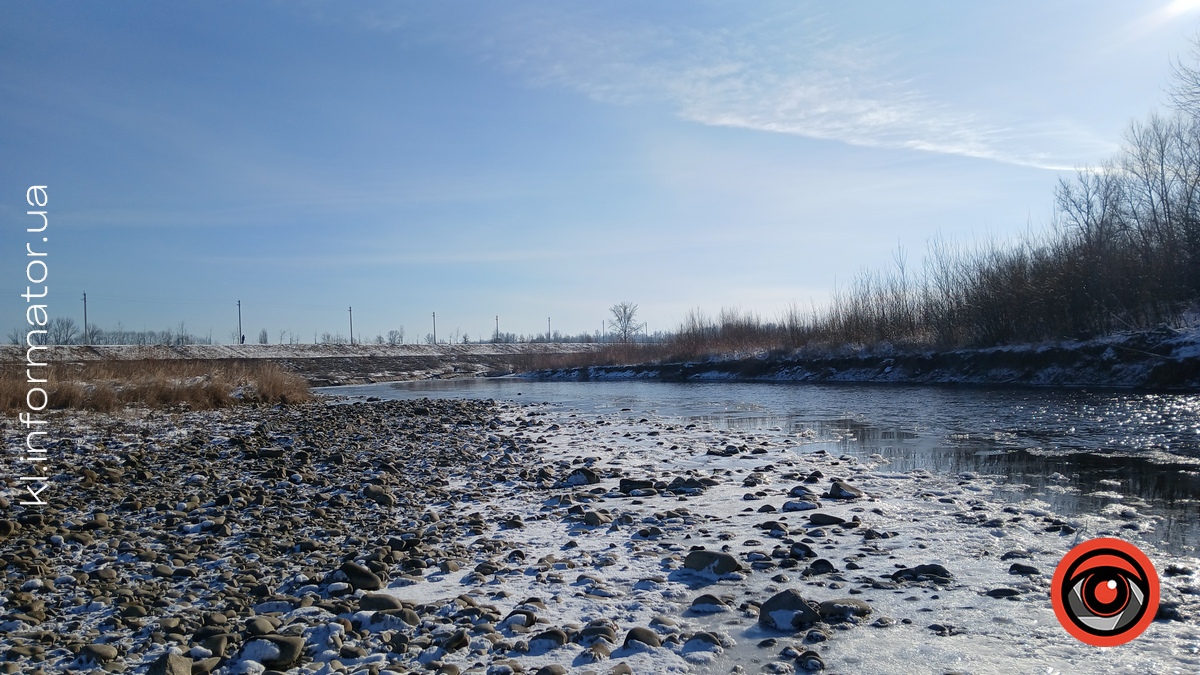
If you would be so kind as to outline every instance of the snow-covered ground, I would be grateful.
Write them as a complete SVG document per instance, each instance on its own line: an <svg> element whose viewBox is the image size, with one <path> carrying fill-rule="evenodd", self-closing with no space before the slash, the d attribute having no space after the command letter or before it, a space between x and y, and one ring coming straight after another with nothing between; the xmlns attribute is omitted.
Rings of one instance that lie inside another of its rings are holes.
<svg viewBox="0 0 1200 675"><path fill-rule="evenodd" d="M583 411L561 405L421 400L138 414L110 417L65 412L54 420L63 462L56 485L62 504L44 514L14 509L16 523L0 518L0 550L8 564L1 589L0 650L19 665L49 672L100 668L145 674L170 648L219 675L258 674L274 660L290 675L432 671L443 673L784 673L822 668L830 673L1190 673L1200 671L1200 559L1162 549L1155 530L1162 522L1117 479L1103 484L1115 501L1098 512L1069 516L1056 512L1050 496L1026 498L1002 476L903 470L880 457L835 456L812 430L717 427L634 410ZM1078 541L1111 535L1135 543L1150 556L1162 581L1161 618L1129 644L1103 650L1080 643L1057 624L1047 590L1058 560ZM780 631L778 625L817 610L797 603L771 608L790 592L821 607L819 621ZM1052 476L1056 490L1074 490L1071 476Z"/></svg>
<svg viewBox="0 0 1200 675"><path fill-rule="evenodd" d="M524 598L539 597L545 607L535 611L548 627L610 618L623 634L632 626L651 626L668 643L656 648L617 647L610 659L628 663L635 672L727 672L740 666L748 672L792 672L797 654L814 649L832 673L1184 673L1200 671L1199 560L1163 554L1141 536L1154 529L1155 519L1128 506L1076 518L1059 518L1046 503L1034 500L1013 504L999 481L984 475L937 476L921 471L897 473L880 460L862 462L804 450L807 439L770 431L720 430L626 413L583 415L544 405L523 413L540 419L543 465L566 480L572 467L590 467L600 482L536 490L514 481L510 495L468 508L521 519L523 526L494 533L524 555L481 585L484 594L509 612ZM1101 650L1078 642L1057 624L1048 596L1049 581L1060 558L1079 540L1110 535L1140 544L1158 568L1170 621L1157 621L1130 644ZM780 632L759 626L756 605L788 587L817 602L850 597L868 602L872 612L866 617L825 627L822 634ZM421 582L386 591L415 604L449 600L478 584L467 566L455 574L430 574ZM696 546L731 552L747 570L719 577L684 570L682 560ZM664 491L633 496L619 491L621 478L669 482L677 478L711 478L716 484L691 497ZM519 659L529 672L553 663L595 671L582 645L570 643L553 649L533 650ZM866 493L861 499L815 498L818 509L786 511L798 485L825 494L836 477ZM893 581L896 570L924 564L942 564L954 577L947 583ZM792 543L805 543L834 570L815 574L813 557L786 563ZM725 599L720 612L690 610L690 604L704 593ZM852 527L810 525L814 512L858 522ZM723 646L684 640L701 630L717 634ZM433 505L444 517L453 517L464 505L449 503ZM1014 561L1037 568L1039 574L1010 574ZM1014 589L1012 598L988 597L994 589ZM824 475L811 484L803 481L816 470Z"/></svg>

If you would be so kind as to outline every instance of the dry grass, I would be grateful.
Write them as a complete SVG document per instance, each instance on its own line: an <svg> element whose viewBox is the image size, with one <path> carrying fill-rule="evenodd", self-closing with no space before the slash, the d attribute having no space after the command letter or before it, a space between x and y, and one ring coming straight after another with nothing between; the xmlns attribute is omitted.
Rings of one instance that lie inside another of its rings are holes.
<svg viewBox="0 0 1200 675"><path fill-rule="evenodd" d="M192 409L208 409L248 403L296 403L309 400L311 396L307 381L271 362L243 361L158 360L154 361L102 361L75 363L51 362L46 385L27 384L25 363L4 363L0 376L0 405L6 412L26 409L25 395L30 387L40 386L49 392L51 408L83 409L107 412L138 405L153 407L183 406ZM34 368L32 374L36 377L45 377L46 368Z"/></svg>

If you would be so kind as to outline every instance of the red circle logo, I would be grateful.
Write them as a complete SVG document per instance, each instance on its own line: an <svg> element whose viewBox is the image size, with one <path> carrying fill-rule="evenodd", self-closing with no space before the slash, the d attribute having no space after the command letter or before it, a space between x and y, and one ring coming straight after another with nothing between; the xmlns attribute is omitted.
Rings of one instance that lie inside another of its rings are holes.
<svg viewBox="0 0 1200 675"><path fill-rule="evenodd" d="M1082 642L1099 647L1117 646L1132 640L1142 633L1155 618L1159 601L1159 579L1151 562L1142 551L1130 543L1115 538L1096 538L1070 549L1057 566L1051 586L1051 599L1057 619L1069 633Z"/></svg>

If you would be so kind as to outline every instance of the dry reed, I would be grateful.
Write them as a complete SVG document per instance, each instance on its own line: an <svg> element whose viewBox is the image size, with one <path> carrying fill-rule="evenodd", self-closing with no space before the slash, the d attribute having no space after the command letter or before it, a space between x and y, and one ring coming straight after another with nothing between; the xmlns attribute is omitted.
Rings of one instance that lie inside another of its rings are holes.
<svg viewBox="0 0 1200 675"><path fill-rule="evenodd" d="M40 386L48 392L51 408L60 409L67 408L109 412L129 406L167 407L178 406L194 409L209 409L241 404L297 403L309 400L311 395L307 381L272 362L229 360L110 361L65 362L51 361L48 368L32 368L33 376L48 379L48 383L37 385L26 382L26 365L22 362L5 362L0 373L0 406L7 412L24 409L26 394L30 387Z"/></svg>

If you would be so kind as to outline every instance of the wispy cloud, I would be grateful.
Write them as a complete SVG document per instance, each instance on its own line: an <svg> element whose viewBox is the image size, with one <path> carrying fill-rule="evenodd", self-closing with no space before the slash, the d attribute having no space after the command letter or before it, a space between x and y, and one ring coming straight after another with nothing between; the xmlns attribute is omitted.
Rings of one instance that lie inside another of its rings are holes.
<svg viewBox="0 0 1200 675"><path fill-rule="evenodd" d="M667 104L679 117L702 124L788 134L870 147L911 149L1051 169L1069 169L1081 155L1090 157L1114 148L1066 120L1004 120L994 113L960 109L923 91L917 82L922 73L905 73L893 57L901 47L897 36L838 38L827 22L808 13L789 11L758 21L699 28L663 24L615 25L593 15L585 17L548 13L511 17L488 26L488 38L479 40L487 57L537 84L571 88L597 101L615 104Z"/></svg>

